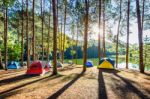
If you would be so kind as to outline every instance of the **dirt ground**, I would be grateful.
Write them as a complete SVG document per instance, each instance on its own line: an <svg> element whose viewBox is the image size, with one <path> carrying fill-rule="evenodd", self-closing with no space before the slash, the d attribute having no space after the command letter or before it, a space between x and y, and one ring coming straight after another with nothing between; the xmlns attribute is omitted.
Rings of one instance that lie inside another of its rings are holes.
<svg viewBox="0 0 150 99"><path fill-rule="evenodd" d="M150 73L148 72L144 74L139 73L138 71L128 70L123 69L121 70L113 70L97 69L96 67L88 68L86 72L82 72L82 66L73 65L71 66L67 66L58 70L59 74L56 76L51 76L51 72L42 76L29 76L25 75L25 73L26 69L16 70L2 71L1 69L0 74L0 99L58 99L110 99L150 99Z"/></svg>

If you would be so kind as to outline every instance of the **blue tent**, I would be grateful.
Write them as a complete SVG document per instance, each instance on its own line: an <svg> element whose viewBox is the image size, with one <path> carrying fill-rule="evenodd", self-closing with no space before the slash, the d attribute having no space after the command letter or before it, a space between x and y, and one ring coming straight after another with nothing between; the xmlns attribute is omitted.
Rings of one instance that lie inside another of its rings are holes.
<svg viewBox="0 0 150 99"><path fill-rule="evenodd" d="M19 69L20 67L20 66L19 62L11 61L10 63L9 61L7 68L10 69Z"/></svg>
<svg viewBox="0 0 150 99"><path fill-rule="evenodd" d="M87 67L93 67L93 62L91 61L87 61L86 64Z"/></svg>

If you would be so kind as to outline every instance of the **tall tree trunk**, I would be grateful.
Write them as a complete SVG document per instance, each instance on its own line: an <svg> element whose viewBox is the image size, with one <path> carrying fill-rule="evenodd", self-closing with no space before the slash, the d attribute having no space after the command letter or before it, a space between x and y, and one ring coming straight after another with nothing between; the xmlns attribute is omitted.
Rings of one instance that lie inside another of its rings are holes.
<svg viewBox="0 0 150 99"><path fill-rule="evenodd" d="M99 0L99 25L98 23L99 27L98 42L98 58L99 60L98 61L100 62L101 56L101 46L100 33L101 21L101 0ZM100 63L99 63L99 64L100 64Z"/></svg>
<svg viewBox="0 0 150 99"><path fill-rule="evenodd" d="M60 44L61 40L61 36L60 38L61 33L59 32L59 19L58 21L59 17L59 7L58 3L59 5L59 0L57 0L57 4L56 2L57 6L57 29L59 42L59 47L58 45L59 53L59 59L62 59L60 58L61 50L61 46ZM60 33L60 35L58 34Z"/></svg>
<svg viewBox="0 0 150 99"><path fill-rule="evenodd" d="M65 43L66 39L65 41L66 31L65 33L66 26L65 28L66 24L66 12L67 6L66 8L67 2L67 0L65 0L65 10L64 15L65 13L64 18L64 33L63 40L63 44L62 57L62 63L64 63L64 53L65 47Z"/></svg>
<svg viewBox="0 0 150 99"><path fill-rule="evenodd" d="M105 0L103 0L103 4L102 2L103 6L103 57L106 57L106 53L105 40Z"/></svg>
<svg viewBox="0 0 150 99"><path fill-rule="evenodd" d="M29 50L30 52L29 47L29 37L28 24L28 0L26 0L26 32L27 46L27 68L29 68L30 62L30 53Z"/></svg>
<svg viewBox="0 0 150 99"><path fill-rule="evenodd" d="M142 32L143 30L144 19L145 11L145 0L143 0L142 7Z"/></svg>
<svg viewBox="0 0 150 99"><path fill-rule="evenodd" d="M43 0L41 0L41 10L42 22L42 62L44 59L44 11L45 1ZM42 1L43 1L43 2L42 3Z"/></svg>
<svg viewBox="0 0 150 99"><path fill-rule="evenodd" d="M130 9L130 0L128 0L128 4L127 17L127 39L126 52L126 69L128 69L128 65L129 57L129 23Z"/></svg>
<svg viewBox="0 0 150 99"><path fill-rule="evenodd" d="M86 67L87 57L87 51L88 37L88 26L89 12L89 0L85 0L85 12L86 10L85 16L85 20L84 27L85 25L84 36L84 52L83 55L84 53L83 60L83 71L86 71Z"/></svg>
<svg viewBox="0 0 150 99"><path fill-rule="evenodd" d="M140 72L143 73L144 73L144 69L143 58L143 34L142 27L141 18L140 9L139 0L136 0L136 9L137 11L136 10L137 14L138 30L138 34L139 46L139 64Z"/></svg>
<svg viewBox="0 0 150 99"><path fill-rule="evenodd" d="M56 4L55 0L52 0L53 10L53 75L56 75L57 73L57 21L56 8Z"/></svg>
<svg viewBox="0 0 150 99"><path fill-rule="evenodd" d="M21 66L23 66L24 54L24 4L23 0L22 1L22 31L21 44Z"/></svg>
<svg viewBox="0 0 150 99"><path fill-rule="evenodd" d="M19 44L20 40L20 19L18 19L17 26L18 24L17 31L17 44Z"/></svg>
<svg viewBox="0 0 150 99"><path fill-rule="evenodd" d="M145 47L144 56L145 54L144 59L144 66L146 66L147 62L147 56L148 52L147 54L148 49L147 45L148 45L146 42L148 41L147 37L148 38L147 34L146 37Z"/></svg>
<svg viewBox="0 0 150 99"><path fill-rule="evenodd" d="M144 21L145 9L145 0L143 0L142 5L142 33L143 31L144 25ZM143 62L145 63L143 63L145 68L146 63L146 56L147 58L146 54L147 55L146 51L147 45L145 43L146 48L145 46L145 49L144 56L145 54L144 58L145 58Z"/></svg>
<svg viewBox="0 0 150 99"><path fill-rule="evenodd" d="M1 50L0 48L0 69L3 69L2 59Z"/></svg>
<svg viewBox="0 0 150 99"><path fill-rule="evenodd" d="M122 15L122 0L120 0L120 15L118 24L117 33L116 48L116 69L118 66L118 54L119 56L118 51L119 40L120 28L121 21Z"/></svg>
<svg viewBox="0 0 150 99"><path fill-rule="evenodd" d="M32 39L32 51L33 61L35 61L35 28L34 15L35 1L36 0L33 0L32 5L33 9L32 7L32 19L33 17L32 22L33 26L32 24L33 28L32 26L33 31L32 29L33 36Z"/></svg>
<svg viewBox="0 0 150 99"><path fill-rule="evenodd" d="M78 21L77 24L77 33L76 46L76 57L75 55L76 59L76 65L78 61L77 62L78 56L78 39L79 33L78 28L79 30Z"/></svg>
<svg viewBox="0 0 150 99"><path fill-rule="evenodd" d="M47 61L49 61L50 48L50 30L51 18L50 20L51 14L51 2L50 3L49 16L49 18L48 25L49 23L48 27L49 25L48 32L48 37L47 42L48 40L47 45L48 43L47 54ZM51 0L50 0L50 1L51 1Z"/></svg>
<svg viewBox="0 0 150 99"><path fill-rule="evenodd" d="M72 48L72 51L74 51L74 47L73 44L75 31L74 27L74 23L73 21L72 33L72 41L73 39L71 47L72 46L71 50ZM73 52L72 55L72 61L73 63L74 56Z"/></svg>
<svg viewBox="0 0 150 99"><path fill-rule="evenodd" d="M7 35L8 26L7 28L8 22L8 8L6 6L4 17L5 17L4 26L4 58L5 66L5 70L7 70L7 39L8 33Z"/></svg>
<svg viewBox="0 0 150 99"><path fill-rule="evenodd" d="M62 28L63 30L63 17L61 17L61 33L60 37L61 35L60 42L61 40L60 45L61 45L60 48L61 54L60 52L61 61L62 63L62 52L63 54L62 49L63 43L62 39L63 41L63 35L62 30L63 32Z"/></svg>
<svg viewBox="0 0 150 99"><path fill-rule="evenodd" d="M79 24L77 20L76 26L77 24L77 32L76 30L77 34L76 37L77 35L76 40L76 55L75 56L76 60L76 64L78 64L78 42L79 30ZM79 21L79 13L78 11L77 16L77 17Z"/></svg>

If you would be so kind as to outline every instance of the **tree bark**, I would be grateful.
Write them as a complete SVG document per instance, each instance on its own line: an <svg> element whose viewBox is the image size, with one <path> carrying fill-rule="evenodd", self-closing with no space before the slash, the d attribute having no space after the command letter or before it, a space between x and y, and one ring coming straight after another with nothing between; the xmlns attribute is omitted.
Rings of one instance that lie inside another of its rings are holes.
<svg viewBox="0 0 150 99"><path fill-rule="evenodd" d="M29 68L30 62L30 58L29 45L29 35L28 31L29 33L28 28L28 0L26 0L26 32L27 46L27 68Z"/></svg>
<svg viewBox="0 0 150 99"><path fill-rule="evenodd" d="M139 47L139 68L141 73L144 73L144 69L143 58L143 34L142 27L141 18L140 9L139 0L136 0L136 9L137 15L138 29L138 33Z"/></svg>
<svg viewBox="0 0 150 99"><path fill-rule="evenodd" d="M101 0L99 0L99 25L98 23L99 27L98 42L98 58L99 60L98 61L100 62L101 56L101 46L100 33L101 21ZM99 64L100 64L100 63L99 63Z"/></svg>
<svg viewBox="0 0 150 99"><path fill-rule="evenodd" d="M33 61L35 61L35 28L34 15L35 1L36 0L33 0L32 5L33 9L32 7L32 19L33 17L32 22L32 27L33 25L32 30L33 28L32 32L33 34L32 41L32 51Z"/></svg>
<svg viewBox="0 0 150 99"><path fill-rule="evenodd" d="M0 51L0 70L2 68L3 69L2 59L1 50Z"/></svg>
<svg viewBox="0 0 150 99"><path fill-rule="evenodd" d="M57 0L57 5L56 3L57 7L57 29L59 42L58 44L60 45L58 46L59 52L59 59L61 60L60 56L61 52L61 46L60 44L61 40L61 36L60 38L61 33L59 32L59 19L58 21L59 17L59 7L58 3L59 5L59 0ZM60 35L58 34L60 33Z"/></svg>
<svg viewBox="0 0 150 99"><path fill-rule="evenodd" d="M24 5L23 0L22 1L22 31L21 44L21 66L23 66L24 56Z"/></svg>
<svg viewBox="0 0 150 99"><path fill-rule="evenodd" d="M76 59L76 63L77 65L78 53L78 42L79 30L78 32L79 26L77 21L77 33L76 46L76 57L75 55Z"/></svg>
<svg viewBox="0 0 150 99"><path fill-rule="evenodd" d="M61 54L60 52L61 61L62 63L62 52L63 54L62 49L63 43L62 39L63 41L63 35L62 30L63 32L62 28L63 30L63 18L61 16L61 35L59 36L61 36L60 40L61 38L60 42L61 40L60 45L61 45L60 48Z"/></svg>
<svg viewBox="0 0 150 99"><path fill-rule="evenodd" d="M44 24L44 15L43 8L44 4L43 6L44 2L42 2L44 0L41 0L41 12L42 25L42 62L44 58L44 30L43 32Z"/></svg>
<svg viewBox="0 0 150 99"><path fill-rule="evenodd" d="M142 5L142 33L143 31L144 25L144 21L145 9L145 0L143 0ZM144 63L143 62L145 68L146 62L146 56L147 58L146 54L147 56L146 51L147 45L145 43L146 48L145 49L145 53L144 51L145 58L144 56L145 60L144 58L145 61L143 61Z"/></svg>
<svg viewBox="0 0 150 99"><path fill-rule="evenodd" d="M144 66L146 66L147 62L147 56L148 46L147 48L148 44L147 43L145 45L145 47L144 56L145 54L144 59ZM146 34L146 42L148 41L147 38L148 38Z"/></svg>
<svg viewBox="0 0 150 99"><path fill-rule="evenodd" d="M145 0L143 0L142 7L142 32L143 30L144 19L145 11Z"/></svg>
<svg viewBox="0 0 150 99"><path fill-rule="evenodd" d="M118 58L119 52L118 54L118 49L119 43L118 45L119 41L119 37L120 31L120 27L122 15L122 0L120 0L120 15L118 24L117 33L116 47L116 69L118 66Z"/></svg>
<svg viewBox="0 0 150 99"><path fill-rule="evenodd" d="M53 10L53 59L54 57L53 62L53 75L56 75L57 73L57 21L56 8L56 4L55 0L52 0Z"/></svg>
<svg viewBox="0 0 150 99"><path fill-rule="evenodd" d="M128 0L128 4L127 17L127 39L126 52L126 69L128 69L128 65L129 57L129 23L130 9L130 0Z"/></svg>
<svg viewBox="0 0 150 99"><path fill-rule="evenodd" d="M17 42L19 45L20 39L20 28L19 30L20 26L20 20L18 20L18 24L17 35L17 40L18 38Z"/></svg>
<svg viewBox="0 0 150 99"><path fill-rule="evenodd" d="M8 26L8 8L6 6L5 10L5 14L4 15L5 19L4 24L4 58L5 66L5 70L7 70L7 57L8 59L7 54L7 41L8 37L7 39L8 35L7 32L8 28L7 24Z"/></svg>
<svg viewBox="0 0 150 99"><path fill-rule="evenodd" d="M72 46L71 44L72 48L71 47L72 51L74 51L74 47L73 44L75 31L74 27L74 23L73 21L72 33ZM72 61L73 63L74 56L73 52L72 55Z"/></svg>
<svg viewBox="0 0 150 99"><path fill-rule="evenodd" d="M83 71L86 71L86 67L87 57L87 51L88 37L88 24L89 14L88 10L89 12L89 0L85 0L85 12L86 10L85 16L85 20L84 27L85 25L84 36L84 51L83 55L84 53L83 58Z"/></svg>
<svg viewBox="0 0 150 99"><path fill-rule="evenodd" d="M103 57L106 57L106 53L105 40L105 0L103 0Z"/></svg>
<svg viewBox="0 0 150 99"><path fill-rule="evenodd" d="M64 33L63 40L63 44L62 57L62 63L64 63L64 53L65 47L65 43L66 39L65 41L66 31L65 33L66 26L65 28L66 24L66 12L67 6L66 8L67 0L65 0L65 8L64 15L65 13L64 18Z"/></svg>
<svg viewBox="0 0 150 99"><path fill-rule="evenodd" d="M48 42L47 55L47 61L49 61L50 48L50 30L51 18L50 20L51 14L51 3L50 1L50 5L49 14L50 12L49 18L48 25L49 23L48 33L48 37L47 42L48 40L47 44Z"/></svg>

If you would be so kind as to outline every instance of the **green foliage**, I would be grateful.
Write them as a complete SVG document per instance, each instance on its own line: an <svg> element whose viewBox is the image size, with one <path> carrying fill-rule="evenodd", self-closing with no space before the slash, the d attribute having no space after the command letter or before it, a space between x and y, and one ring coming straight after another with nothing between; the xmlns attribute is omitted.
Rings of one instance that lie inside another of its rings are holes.
<svg viewBox="0 0 150 99"><path fill-rule="evenodd" d="M70 46L74 46L76 42L73 40L72 41L70 37L66 35L65 38L65 48L64 48L66 52L66 49L70 47ZM57 45L58 49L58 50L63 49L63 45L61 49L60 45L61 47L61 43L62 45L64 41L63 38L64 34L62 37L62 42L61 39L61 33L58 34L57 42L58 46Z"/></svg>
<svg viewBox="0 0 150 99"><path fill-rule="evenodd" d="M8 60L14 60L18 61L20 59L21 47L19 44L15 44L9 43L7 47L8 47L8 55L7 53L8 57ZM2 57L4 52L4 47L2 45L1 47ZM2 58L4 58L3 56Z"/></svg>
<svg viewBox="0 0 150 99"><path fill-rule="evenodd" d="M71 49L71 54L73 57L76 53L76 51L72 50Z"/></svg>
<svg viewBox="0 0 150 99"><path fill-rule="evenodd" d="M12 48L12 45L9 45L8 48L9 60L19 60L20 59L21 47L19 44L14 45Z"/></svg>
<svg viewBox="0 0 150 99"><path fill-rule="evenodd" d="M3 5L6 7L12 6L13 4L16 0L3 0Z"/></svg>
<svg viewBox="0 0 150 99"><path fill-rule="evenodd" d="M19 32L14 29L10 29L8 32L8 37L7 44L8 52L7 50L8 54L7 52L8 60L19 60L20 58L21 49L21 45L22 44L18 43L17 33L18 34L17 32ZM1 36L0 39L0 47L2 54L2 59L4 59L4 49L3 40L3 36Z"/></svg>

